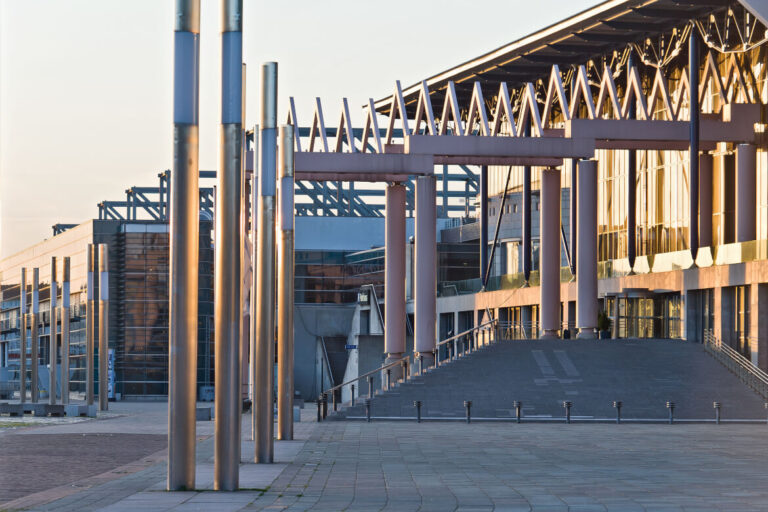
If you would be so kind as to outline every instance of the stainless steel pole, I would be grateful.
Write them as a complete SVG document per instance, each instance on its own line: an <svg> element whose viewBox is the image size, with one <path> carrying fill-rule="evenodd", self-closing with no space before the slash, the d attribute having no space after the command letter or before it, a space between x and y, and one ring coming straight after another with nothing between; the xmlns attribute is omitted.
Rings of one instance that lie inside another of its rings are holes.
<svg viewBox="0 0 768 512"><path fill-rule="evenodd" d="M222 90L220 144L220 166L217 176L216 200L214 301L215 311L215 442L214 490L236 491L239 486L241 396L240 340L242 316L241 301L241 245L242 135L241 131L242 113L242 0L222 0Z"/></svg>
<svg viewBox="0 0 768 512"><path fill-rule="evenodd" d="M278 359L278 440L293 440L294 350L293 310L294 306L294 126L281 126L279 133L279 212L280 240L278 251Z"/></svg>
<svg viewBox="0 0 768 512"><path fill-rule="evenodd" d="M39 399L38 377L39 357L39 335L38 331L39 311L39 268L33 268L32 299L32 312L30 317L31 329L31 394L31 399L32 403L37 403Z"/></svg>
<svg viewBox="0 0 768 512"><path fill-rule="evenodd" d="M252 405L255 401L254 384L256 362L254 350L255 344L258 334L258 329L256 323L258 309L256 304L258 289L257 255L258 251L258 214L259 182L258 178L259 146L259 126L255 125L253 136L253 154L250 160L253 167L253 175L251 191L251 203L252 207L251 220L251 237L252 243L251 260L252 264L251 283L250 319L249 356L250 360L248 366L250 394ZM251 440L255 439L255 422L252 421Z"/></svg>
<svg viewBox="0 0 768 512"><path fill-rule="evenodd" d="M191 490L195 488L195 462L196 376L198 337L199 191L198 141L200 0L176 0L174 32L174 158L171 176L170 199L169 344L169 447L167 490Z"/></svg>
<svg viewBox="0 0 768 512"><path fill-rule="evenodd" d="M85 389L86 402L89 406L94 404L94 345L95 323L95 265L96 253L94 244L88 244L86 256L87 278L86 342L86 360L85 364L86 372L86 391Z"/></svg>
<svg viewBox="0 0 768 512"><path fill-rule="evenodd" d="M273 463L274 404L273 400L274 364L275 302L275 230L276 146L277 62L270 62L262 65L261 130L258 215L259 224L258 233L257 272L257 336L253 342L252 351L254 358L252 371L254 376L252 419L254 427L254 441L255 463Z"/></svg>
<svg viewBox="0 0 768 512"><path fill-rule="evenodd" d="M70 257L64 257L63 262L62 303L60 310L61 326L61 391L61 398L62 404L69 405L70 381L69 373L70 369L69 350L70 334L69 330L70 320Z"/></svg>
<svg viewBox="0 0 768 512"><path fill-rule="evenodd" d="M26 275L26 268L21 268L20 291L20 345L20 373L19 380L20 402L25 404L27 395L26 391L27 359L27 298Z"/></svg>
<svg viewBox="0 0 768 512"><path fill-rule="evenodd" d="M109 341L108 337L109 293L108 244L98 244L99 264L99 376L99 411L108 411L108 351Z"/></svg>
<svg viewBox="0 0 768 512"><path fill-rule="evenodd" d="M434 176L417 177L416 184L416 213L415 266L416 270L414 296L415 329L414 350L418 355L420 361L419 372L421 372L423 363L430 368L434 363L434 353L436 345L436 283L437 263L436 240L436 180Z"/></svg>
<svg viewBox="0 0 768 512"><path fill-rule="evenodd" d="M57 300L58 290L56 257L52 256L51 261L50 296L49 327L49 387L48 391L49 397L49 404L53 405L56 404L57 373L56 369L57 363Z"/></svg>

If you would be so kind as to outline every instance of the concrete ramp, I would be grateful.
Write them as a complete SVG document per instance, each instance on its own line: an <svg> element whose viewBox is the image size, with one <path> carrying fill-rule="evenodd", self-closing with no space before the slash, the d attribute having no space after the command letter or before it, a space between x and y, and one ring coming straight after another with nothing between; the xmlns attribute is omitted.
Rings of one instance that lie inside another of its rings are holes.
<svg viewBox="0 0 768 512"><path fill-rule="evenodd" d="M675 419L714 419L713 401L722 402L722 419L759 419L767 417L762 399L714 359L697 343L667 340L632 340L586 341L581 340L537 341L503 341L427 373L374 398L372 413L374 417L411 417L415 416L414 399L423 401L422 416L434 418L456 418L464 416L463 400L471 400L473 418L509 418L514 416L513 401L523 401L523 416L532 419L563 418L562 401L567 400L573 403L571 414L574 419L602 419L615 418L614 400L623 401L622 417L629 419L667 419L666 401L676 402ZM338 416L364 416L364 409L357 405Z"/></svg>

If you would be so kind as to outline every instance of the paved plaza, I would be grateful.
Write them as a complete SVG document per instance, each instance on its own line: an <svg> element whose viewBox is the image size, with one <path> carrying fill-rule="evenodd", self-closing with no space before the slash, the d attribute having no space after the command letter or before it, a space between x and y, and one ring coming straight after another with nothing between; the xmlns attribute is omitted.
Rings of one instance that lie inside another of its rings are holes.
<svg viewBox="0 0 768 512"><path fill-rule="evenodd" d="M435 422L310 422L312 408L304 409L304 422L296 424L297 441L277 443L275 465L257 465L246 462L254 447L246 438L250 430L249 418L244 416L241 491L234 493L211 492L213 441L213 422L198 422L198 492L164 492L165 464L165 404L115 404L111 418L0 429L0 510L90 511L236 511L240 510L405 511L646 511L768 510L768 489L764 463L768 455L768 426L759 424L531 424ZM35 456L41 449L50 455L46 460Z"/></svg>

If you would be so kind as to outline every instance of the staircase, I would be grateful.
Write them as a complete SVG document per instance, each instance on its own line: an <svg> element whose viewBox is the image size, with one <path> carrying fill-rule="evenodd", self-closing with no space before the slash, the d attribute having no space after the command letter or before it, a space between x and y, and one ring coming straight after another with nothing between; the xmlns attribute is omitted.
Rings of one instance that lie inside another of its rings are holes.
<svg viewBox="0 0 768 512"><path fill-rule="evenodd" d="M465 417L464 400L472 400L472 418L509 419L515 416L513 401L522 401L522 418L546 421L564 418L563 400L572 401L571 415L575 420L610 419L617 417L612 401L623 401L622 418L662 420L668 418L667 401L675 402L675 419L714 419L713 401L721 402L723 419L765 419L762 397L747 387L738 377L709 355L702 344L677 340L645 340L511 340L499 341L398 384L388 391L376 394L370 403L373 418L415 418L414 400L422 401L422 417L428 419L461 419ZM365 383L357 387L364 392L353 407L348 404L328 419L361 419L365 417Z"/></svg>

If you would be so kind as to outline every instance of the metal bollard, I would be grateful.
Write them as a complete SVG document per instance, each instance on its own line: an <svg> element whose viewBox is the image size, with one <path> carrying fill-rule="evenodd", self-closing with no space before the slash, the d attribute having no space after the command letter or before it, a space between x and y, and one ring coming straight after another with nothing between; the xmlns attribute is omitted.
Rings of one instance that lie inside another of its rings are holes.
<svg viewBox="0 0 768 512"><path fill-rule="evenodd" d="M389 368L387 368L386 375L386 388L387 390L391 389L391 369Z"/></svg>
<svg viewBox="0 0 768 512"><path fill-rule="evenodd" d="M336 390L333 390L331 391L332 395L333 411L336 412L337 412L337 407Z"/></svg>
<svg viewBox="0 0 768 512"><path fill-rule="evenodd" d="M401 364L403 371L403 377L402 382L404 383L408 378L408 361L405 359L403 359Z"/></svg>
<svg viewBox="0 0 768 512"><path fill-rule="evenodd" d="M666 404L667 409L668 407L669 413L669 424L673 424L674 420L674 415L675 403L671 401L667 401Z"/></svg>
<svg viewBox="0 0 768 512"><path fill-rule="evenodd" d="M351 406L355 406L355 385L353 384L351 384Z"/></svg>
<svg viewBox="0 0 768 512"><path fill-rule="evenodd" d="M613 401L613 406L616 410L616 423L619 424L621 423L621 411L622 405L623 405L621 401Z"/></svg>
<svg viewBox="0 0 768 512"><path fill-rule="evenodd" d="M365 401L366 414L367 422L371 422L371 401L373 401L369 398L368 397Z"/></svg>
<svg viewBox="0 0 768 512"><path fill-rule="evenodd" d="M368 397L369 399L372 398L373 394L373 376L369 376L368 379Z"/></svg>
<svg viewBox="0 0 768 512"><path fill-rule="evenodd" d="M322 420L322 395L319 395L317 401L317 422L321 422Z"/></svg>
<svg viewBox="0 0 768 512"><path fill-rule="evenodd" d="M418 400L417 400L413 402L413 403L416 408L417 418L417 423L421 423L421 411L422 401Z"/></svg>
<svg viewBox="0 0 768 512"><path fill-rule="evenodd" d="M565 420L566 424L570 424L571 422L571 412L572 402L570 401L565 401L563 402L563 406L565 409L565 414L566 412Z"/></svg>
<svg viewBox="0 0 768 512"><path fill-rule="evenodd" d="M522 402L518 401L514 401L513 404L515 411L516 422L521 424L521 416Z"/></svg>
<svg viewBox="0 0 768 512"><path fill-rule="evenodd" d="M721 403L719 402L715 402L714 401L713 406L715 410L715 421L718 426L721 422Z"/></svg>
<svg viewBox="0 0 768 512"><path fill-rule="evenodd" d="M764 408L768 410L768 403L767 401L764 405ZM766 420L767 424L768 422L768 417Z"/></svg>
<svg viewBox="0 0 768 512"><path fill-rule="evenodd" d="M327 393L324 392L322 395L322 413L323 419L327 418L328 406L328 398Z"/></svg>
<svg viewBox="0 0 768 512"><path fill-rule="evenodd" d="M471 423L471 410L472 402L470 401L464 401L463 403L466 410L466 421L468 424Z"/></svg>
<svg viewBox="0 0 768 512"><path fill-rule="evenodd" d="M419 374L420 376L423 372L423 355L419 355Z"/></svg>

